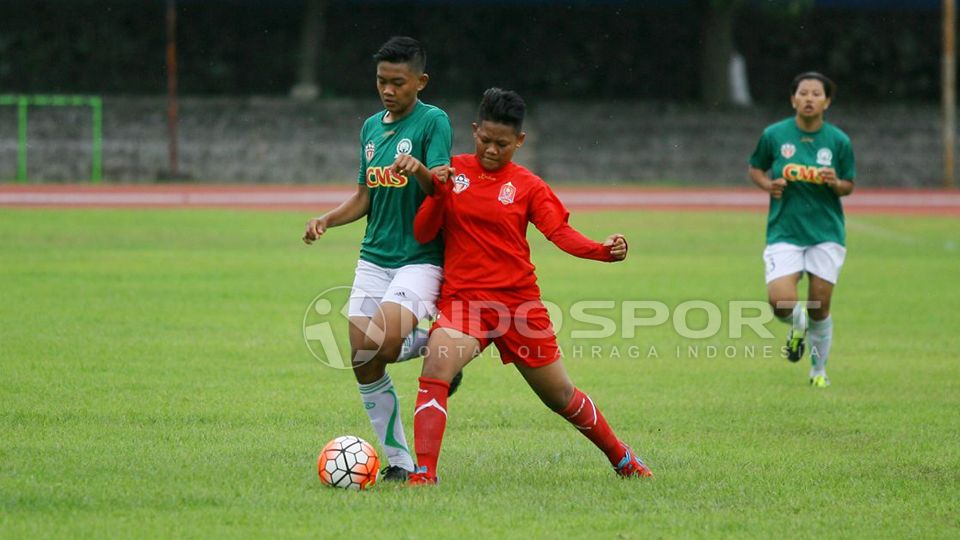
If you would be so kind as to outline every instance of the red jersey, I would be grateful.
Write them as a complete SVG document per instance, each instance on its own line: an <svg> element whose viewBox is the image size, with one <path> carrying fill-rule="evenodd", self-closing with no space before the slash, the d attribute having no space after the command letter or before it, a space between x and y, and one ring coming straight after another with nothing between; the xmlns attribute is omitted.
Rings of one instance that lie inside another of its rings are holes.
<svg viewBox="0 0 960 540"><path fill-rule="evenodd" d="M435 193L424 201L417 214L414 226L415 237L422 243L432 240L442 228L444 243L444 280L440 296L450 296L462 290L502 290L514 298L539 300L540 294L526 236L527 224L532 223L549 239L565 251L579 257L605 261L613 261L608 247L584 237L567 224L569 213L555 194L543 180L525 168L512 162L497 171L485 171L472 153L452 157L452 166L456 171L456 176L441 184L435 180Z"/></svg>

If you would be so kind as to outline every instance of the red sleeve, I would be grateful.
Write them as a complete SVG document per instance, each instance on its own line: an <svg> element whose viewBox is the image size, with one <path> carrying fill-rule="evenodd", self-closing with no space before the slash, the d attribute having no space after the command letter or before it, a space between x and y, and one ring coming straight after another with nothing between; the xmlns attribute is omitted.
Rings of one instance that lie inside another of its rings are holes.
<svg viewBox="0 0 960 540"><path fill-rule="evenodd" d="M580 258L589 259L607 262L615 262L610 252L610 248L592 240L584 236L570 225L565 223L547 238L565 252Z"/></svg>
<svg viewBox="0 0 960 540"><path fill-rule="evenodd" d="M534 177L534 188L532 192L529 209L529 220L549 239L553 233L567 223L569 216L569 212L548 185L539 178Z"/></svg>
<svg viewBox="0 0 960 540"><path fill-rule="evenodd" d="M589 239L568 224L569 212L548 185L540 180L539 185L531 202L530 221L552 242L565 252L580 258L610 262L614 261L610 253L610 249L602 244Z"/></svg>
<svg viewBox="0 0 960 540"><path fill-rule="evenodd" d="M441 183L436 175L432 175L434 194L426 197L417 212L414 222L414 236L419 243L425 244L431 241L438 235L444 220L444 208L446 195L450 188L451 182Z"/></svg>

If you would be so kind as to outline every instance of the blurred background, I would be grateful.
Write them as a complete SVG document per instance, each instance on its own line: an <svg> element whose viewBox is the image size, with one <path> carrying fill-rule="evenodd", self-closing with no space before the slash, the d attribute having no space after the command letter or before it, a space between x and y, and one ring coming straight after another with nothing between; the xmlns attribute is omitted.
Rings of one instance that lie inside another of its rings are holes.
<svg viewBox="0 0 960 540"><path fill-rule="evenodd" d="M793 114L788 102L791 79L801 71L818 70L835 80L839 88L827 118L851 135L858 162L858 181L865 186L941 187L944 183L941 65L943 42L941 0L730 0L580 1L196 0L0 0L0 181L84 182L95 176L107 182L355 183L361 121L379 109L371 55L391 35L412 35L427 46L430 83L420 98L447 109L455 130L454 152L471 151L470 124L482 90L494 85L517 90L529 102L528 143L517 158L549 181L657 185L748 185L745 163L764 126ZM56 96L81 96L74 102L54 103Z"/></svg>

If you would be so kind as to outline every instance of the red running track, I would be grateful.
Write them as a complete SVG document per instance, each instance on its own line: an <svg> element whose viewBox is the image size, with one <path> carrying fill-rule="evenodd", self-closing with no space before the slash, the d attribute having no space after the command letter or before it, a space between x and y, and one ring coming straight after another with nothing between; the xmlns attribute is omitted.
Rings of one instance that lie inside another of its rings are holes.
<svg viewBox="0 0 960 540"><path fill-rule="evenodd" d="M73 184L39 185L0 184L0 207L39 208L230 208L319 211L339 204L352 193L352 189L339 186L195 185L178 184L156 185L91 185ZM731 210L764 211L768 204L768 196L755 188L682 188L672 189L629 187L559 187L555 190L563 202L571 209ZM845 211L852 213L919 214L960 217L960 191L947 190L861 189L844 199Z"/></svg>

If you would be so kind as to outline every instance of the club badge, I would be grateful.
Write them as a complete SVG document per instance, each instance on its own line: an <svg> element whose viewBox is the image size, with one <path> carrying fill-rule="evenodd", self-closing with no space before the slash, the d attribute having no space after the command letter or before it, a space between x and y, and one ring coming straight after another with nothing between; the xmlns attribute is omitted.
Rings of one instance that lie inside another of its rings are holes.
<svg viewBox="0 0 960 540"><path fill-rule="evenodd" d="M467 189L470 185L470 180L463 174L459 174L455 177L454 182L453 193L458 194L462 192Z"/></svg>
<svg viewBox="0 0 960 540"><path fill-rule="evenodd" d="M512 204L514 202L516 194L516 187L510 182L508 182L502 186L498 196L498 200L504 205Z"/></svg>
<svg viewBox="0 0 960 540"><path fill-rule="evenodd" d="M780 151L781 155L786 159L792 158L795 154L796 148L793 144L789 143L785 143L781 146Z"/></svg>
<svg viewBox="0 0 960 540"><path fill-rule="evenodd" d="M818 150L816 158L817 163L822 166L831 166L832 162L833 155L831 150L827 148L822 148Z"/></svg>
<svg viewBox="0 0 960 540"><path fill-rule="evenodd" d="M364 150L366 159L368 162L372 160L374 156L375 150L375 144L371 141L366 143Z"/></svg>

